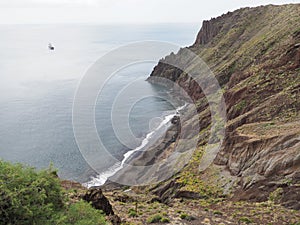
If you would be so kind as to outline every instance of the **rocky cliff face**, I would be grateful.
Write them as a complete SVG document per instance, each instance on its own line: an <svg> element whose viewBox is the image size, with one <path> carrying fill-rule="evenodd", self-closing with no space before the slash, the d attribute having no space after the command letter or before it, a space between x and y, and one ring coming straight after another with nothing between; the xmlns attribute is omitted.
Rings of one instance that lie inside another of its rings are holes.
<svg viewBox="0 0 300 225"><path fill-rule="evenodd" d="M209 43L214 37L218 35L221 29L223 28L224 24L223 22L225 21L226 17L230 17L232 13L225 14L227 15L222 16L222 21L219 17L219 19L214 18L210 20L207 20L203 21L202 27L200 31L197 36L196 41L194 45L205 45Z"/></svg>
<svg viewBox="0 0 300 225"><path fill-rule="evenodd" d="M213 72L223 90L226 103L227 118L225 139L212 167L221 167L220 177L224 175L224 171L229 171L228 179L214 179L220 182L222 187L229 185L233 187L232 192L235 198L261 200L266 200L271 192L279 188L283 188L282 198L286 205L300 208L295 202L300 202L299 195L295 201L295 195L286 195L294 191L300 191L300 118L299 114L300 106L300 3L295 5L271 6L252 8L245 8L204 22L194 44L187 48L203 59ZM186 65L189 60L181 49L177 54L173 54L160 61L151 74L149 81L154 81L156 77L164 77L178 84L189 93L197 107L200 117L199 124L201 128L198 152L207 144L207 137L210 131L210 115L206 98L200 86L179 69L166 64L169 59ZM206 172L199 174L199 179L207 177L205 173L209 173L209 168ZM193 173L188 165L184 174Z"/></svg>

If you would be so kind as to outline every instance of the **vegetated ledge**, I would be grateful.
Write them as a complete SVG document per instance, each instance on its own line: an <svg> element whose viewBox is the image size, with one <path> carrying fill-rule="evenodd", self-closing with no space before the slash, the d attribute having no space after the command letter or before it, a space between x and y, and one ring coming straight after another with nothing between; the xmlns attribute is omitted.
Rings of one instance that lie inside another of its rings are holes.
<svg viewBox="0 0 300 225"><path fill-rule="evenodd" d="M185 90L192 98L201 116L198 121L201 129L198 149L195 154L201 154L200 149L207 144L211 122L208 102L201 87L183 71L170 65L175 64L188 65L190 62L185 53L185 49L192 51L202 58L210 68L221 86L227 107L227 118L225 139L213 165L201 174L195 170L195 166L188 165L183 173L178 175L180 181L186 179L183 189L192 190L195 183L188 184L189 177L192 173L194 178L215 183L236 200L266 201L271 193L278 189L282 190L278 201L286 207L300 209L300 118L299 114L300 106L300 4L291 4L278 6L271 5L252 8L245 8L228 13L208 21L204 21L201 29L194 44L188 48L182 49L176 54L172 54L161 60L152 72L148 81L155 82L160 77L171 80ZM190 70L189 65L184 70ZM198 162L202 161L199 157Z"/></svg>

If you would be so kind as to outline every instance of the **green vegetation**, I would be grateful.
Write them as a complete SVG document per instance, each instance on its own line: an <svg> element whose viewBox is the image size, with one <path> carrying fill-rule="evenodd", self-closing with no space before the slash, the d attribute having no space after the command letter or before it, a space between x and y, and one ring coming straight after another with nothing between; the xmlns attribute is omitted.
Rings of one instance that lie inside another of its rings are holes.
<svg viewBox="0 0 300 225"><path fill-rule="evenodd" d="M217 210L212 213L215 215L223 215L223 213Z"/></svg>
<svg viewBox="0 0 300 225"><path fill-rule="evenodd" d="M60 214L55 224L60 225L105 225L107 224L105 220L105 218L102 212L102 211L92 208L88 203L81 200L81 201L78 202L74 204L71 204L70 207Z"/></svg>
<svg viewBox="0 0 300 225"><path fill-rule="evenodd" d="M202 146L195 150L191 159L188 165L181 171L180 176L177 182L183 184L182 190L187 191L195 192L202 196L202 198L206 199L206 202L210 200L213 201L221 196L222 196L222 190L218 186L211 184L209 184L201 179L201 173L199 173L199 167L203 152L206 145Z"/></svg>
<svg viewBox="0 0 300 225"><path fill-rule="evenodd" d="M170 222L169 218L163 217L162 215L158 214L155 215L148 218L147 223L160 223L158 222L164 223L168 223Z"/></svg>
<svg viewBox="0 0 300 225"><path fill-rule="evenodd" d="M129 217L137 217L137 213L136 210L131 208L131 209L128 210L128 213Z"/></svg>
<svg viewBox="0 0 300 225"><path fill-rule="evenodd" d="M235 106L238 111L239 109L239 111L244 109L247 105L247 104L246 100L243 100L241 101L237 104Z"/></svg>
<svg viewBox="0 0 300 225"><path fill-rule="evenodd" d="M162 223L169 223L171 221L169 220L171 219L164 217L159 221Z"/></svg>
<svg viewBox="0 0 300 225"><path fill-rule="evenodd" d="M184 213L180 215L181 220L182 219L185 219L189 216L185 213Z"/></svg>
<svg viewBox="0 0 300 225"><path fill-rule="evenodd" d="M194 217L189 215L185 213L182 213L180 216L181 219L189 221L195 220L195 218Z"/></svg>
<svg viewBox="0 0 300 225"><path fill-rule="evenodd" d="M162 217L160 214L155 214L157 215L152 216L149 218L148 218L147 222L150 223L157 223L161 221Z"/></svg>
<svg viewBox="0 0 300 225"><path fill-rule="evenodd" d="M275 203L279 201L282 195L283 191L283 189L281 188L277 188L277 189L270 193L269 197L269 201L274 202L275 202Z"/></svg>
<svg viewBox="0 0 300 225"><path fill-rule="evenodd" d="M242 217L238 220L241 222L243 222L247 224L253 223L253 221L247 217Z"/></svg>
<svg viewBox="0 0 300 225"><path fill-rule="evenodd" d="M20 225L45 224L71 224L84 225L89 224L102 225L106 224L104 217L101 212L92 208L88 203L80 202L73 204L67 204L68 200L61 187L59 179L57 178L56 171L51 168L37 172L32 168L25 167L19 164L14 165L7 162L0 161L0 224L16 224Z"/></svg>

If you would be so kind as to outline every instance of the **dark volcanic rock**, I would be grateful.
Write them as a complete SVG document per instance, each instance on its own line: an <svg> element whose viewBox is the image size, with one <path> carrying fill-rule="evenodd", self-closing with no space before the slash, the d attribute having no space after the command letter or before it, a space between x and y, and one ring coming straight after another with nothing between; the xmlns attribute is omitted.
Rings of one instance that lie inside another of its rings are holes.
<svg viewBox="0 0 300 225"><path fill-rule="evenodd" d="M106 215L114 215L114 212L110 203L106 197L103 194L101 189L96 187L94 188L89 189L83 197L83 201L84 200L88 202L91 202L92 206L96 209L102 210Z"/></svg>
<svg viewBox="0 0 300 225"><path fill-rule="evenodd" d="M180 117L179 116L175 116L171 119L171 123L174 124L179 124L180 122Z"/></svg>
<svg viewBox="0 0 300 225"><path fill-rule="evenodd" d="M170 204L173 198L175 198L178 192L178 191L182 185L182 184L177 183L175 180L172 180L165 185L155 190L153 190L153 193L159 197L160 202L167 204Z"/></svg>

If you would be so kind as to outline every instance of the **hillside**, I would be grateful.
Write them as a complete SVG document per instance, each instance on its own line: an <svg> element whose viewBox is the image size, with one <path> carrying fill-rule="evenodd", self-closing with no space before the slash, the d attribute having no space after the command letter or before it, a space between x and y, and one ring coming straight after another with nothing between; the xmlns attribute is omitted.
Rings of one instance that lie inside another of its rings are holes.
<svg viewBox="0 0 300 225"><path fill-rule="evenodd" d="M214 73L222 88L226 106L227 117L225 139L213 165L203 173L197 175L201 180L206 177L211 176L212 169L219 186L229 188L235 199L264 201L268 199L269 193L281 187L283 196L281 200L284 205L299 209L300 173L300 128L299 124L300 94L300 4L293 5L275 6L271 5L263 7L241 9L204 22L194 44L188 48L202 58ZM201 116L200 122L201 132L209 132L210 124L210 114L206 98L200 86L180 70L165 63L172 57L175 61L184 61L183 48L177 54L173 54L160 61L151 74L149 81L154 81L156 77L163 77L174 81L186 90L193 99ZM199 139L199 149L206 144L205 138ZM187 175L192 170L192 166L188 164L186 171Z"/></svg>

